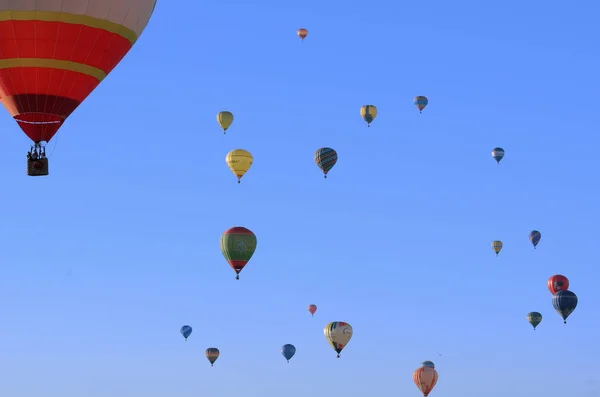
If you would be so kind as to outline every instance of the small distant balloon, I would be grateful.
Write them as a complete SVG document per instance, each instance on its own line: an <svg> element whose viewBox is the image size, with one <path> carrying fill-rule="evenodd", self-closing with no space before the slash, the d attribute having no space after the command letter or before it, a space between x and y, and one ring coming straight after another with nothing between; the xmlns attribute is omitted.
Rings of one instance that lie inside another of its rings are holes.
<svg viewBox="0 0 600 397"><path fill-rule="evenodd" d="M563 319L565 325L567 319L573 312L577 306L578 302L578 298L574 293L570 291L565 289L557 292L553 295L552 302L553 306L555 309Z"/></svg>
<svg viewBox="0 0 600 397"><path fill-rule="evenodd" d="M221 128L223 129L224 133L226 133L227 129L231 126L234 117L232 112L226 111L222 111L217 114L217 120Z"/></svg>
<svg viewBox="0 0 600 397"><path fill-rule="evenodd" d="M413 376L413 380L416 385L423 394L424 397L427 397L436 385L438 378L438 374L435 368L429 367L421 367L414 371Z"/></svg>
<svg viewBox="0 0 600 397"><path fill-rule="evenodd" d="M314 315L317 309L317 306L314 304L312 304L308 306L308 310L311 314L311 315L315 316Z"/></svg>
<svg viewBox="0 0 600 397"><path fill-rule="evenodd" d="M206 357L211 364L211 366L214 366L215 361L217 360L220 354L220 353L219 349L212 347L206 349L205 354Z"/></svg>
<svg viewBox="0 0 600 397"><path fill-rule="evenodd" d="M427 97L423 96L416 96L414 99L414 104L418 109L420 113L421 113L428 104L428 100Z"/></svg>
<svg viewBox="0 0 600 397"><path fill-rule="evenodd" d="M334 149L325 147L317 150L314 155L314 160L317 165L322 171L325 178L327 178L327 174L333 167L337 163L338 157L337 153Z"/></svg>
<svg viewBox="0 0 600 397"><path fill-rule="evenodd" d="M422 362L422 367L435 368L435 364L431 361L427 360L427 361Z"/></svg>
<svg viewBox="0 0 600 397"><path fill-rule="evenodd" d="M497 241L493 241L492 244L493 249L496 254L497 257L503 247L503 245L502 241L496 240Z"/></svg>
<svg viewBox="0 0 600 397"><path fill-rule="evenodd" d="M529 234L529 238L534 248L535 249L541 239L541 234L540 232L536 230L532 230Z"/></svg>
<svg viewBox="0 0 600 397"><path fill-rule="evenodd" d="M297 32L298 37L303 41L308 35L308 30L304 28L299 28Z"/></svg>
<svg viewBox="0 0 600 397"><path fill-rule="evenodd" d="M186 341L188 339L192 332L192 327L188 325L185 325L181 327L180 332Z"/></svg>
<svg viewBox="0 0 600 397"><path fill-rule="evenodd" d="M552 295L556 294L559 291L564 290L568 290L569 286L569 282L568 278L562 275L558 274L550 277L547 283L548 288Z"/></svg>
<svg viewBox="0 0 600 397"><path fill-rule="evenodd" d="M336 322L331 322L325 326L324 331L325 337L331 346L337 353L337 358L339 358L342 351L350 341L353 335L353 329L351 325L345 322L335 321Z"/></svg>
<svg viewBox="0 0 600 397"><path fill-rule="evenodd" d="M368 127L370 127L370 123L376 118L377 114L377 108L373 105L365 105L361 107L360 112L361 116L365 121L366 122Z"/></svg>
<svg viewBox="0 0 600 397"><path fill-rule="evenodd" d="M281 353L287 361L289 364L289 360L295 355L296 351L296 349L294 345L290 344L284 344L281 349Z"/></svg>
<svg viewBox="0 0 600 397"><path fill-rule="evenodd" d="M504 149L500 148L501 147L497 147L493 149L491 153L494 160L496 160L498 164L502 159L504 157L505 153Z"/></svg>
<svg viewBox="0 0 600 397"><path fill-rule="evenodd" d="M532 325L534 330L535 330L537 326L541 323L542 319L542 314L538 312L531 312L527 314L527 318L528 322Z"/></svg>

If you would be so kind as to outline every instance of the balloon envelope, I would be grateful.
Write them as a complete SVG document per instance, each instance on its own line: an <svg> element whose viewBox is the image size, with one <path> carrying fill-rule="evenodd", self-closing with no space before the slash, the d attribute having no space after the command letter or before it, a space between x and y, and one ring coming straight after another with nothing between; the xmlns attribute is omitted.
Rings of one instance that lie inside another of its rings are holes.
<svg viewBox="0 0 600 397"><path fill-rule="evenodd" d="M423 394L424 397L427 397L436 385L438 379L438 375L437 371L433 368L429 367L421 367L414 371L413 376L413 380L416 385Z"/></svg>
<svg viewBox="0 0 600 397"><path fill-rule="evenodd" d="M217 114L217 120L221 128L223 129L224 133L225 133L232 123L234 118L233 113L232 113L228 111L222 111Z"/></svg>
<svg viewBox="0 0 600 397"><path fill-rule="evenodd" d="M569 282L568 278L562 275L557 274L550 277L547 284L549 290L553 295L557 292L563 290L568 290L569 286Z"/></svg>
<svg viewBox="0 0 600 397"><path fill-rule="evenodd" d="M435 364L431 361L427 360L427 361L422 362L422 367L424 367L435 368Z"/></svg>
<svg viewBox="0 0 600 397"><path fill-rule="evenodd" d="M428 104L428 99L424 96L416 96L414 99L414 104L418 109L421 112Z"/></svg>
<svg viewBox="0 0 600 397"><path fill-rule="evenodd" d="M532 230L529 235L530 242L531 242L535 249L536 245L537 246L541 239L541 234L540 232L536 230Z"/></svg>
<svg viewBox="0 0 600 397"><path fill-rule="evenodd" d="M566 325L566 320L575 309L578 303L578 299L576 295L572 292L568 290L562 290L557 292L553 295L552 302L553 306L555 309L563 319Z"/></svg>
<svg viewBox="0 0 600 397"><path fill-rule="evenodd" d="M294 356L296 352L296 347L290 344L284 344L281 349L281 353L285 358L288 362Z"/></svg>
<svg viewBox="0 0 600 397"><path fill-rule="evenodd" d="M336 163L338 159L337 152L333 149L324 147L317 150L314 155L314 160L318 167L322 170L326 179L328 173L333 167Z"/></svg>
<svg viewBox="0 0 600 397"><path fill-rule="evenodd" d="M220 246L223 255L229 264L236 273L236 279L239 279L239 273L241 272L253 255L256 249L257 243L257 239L253 232L246 228L237 226L239 227L234 227L224 232L220 240Z"/></svg>
<svg viewBox="0 0 600 397"><path fill-rule="evenodd" d="M50 141L65 121L127 54L144 30L154 10L156 0L107 0L91 2L87 0L54 1L50 0L0 1L0 37L0 101L28 137L35 142Z"/></svg>
<svg viewBox="0 0 600 397"><path fill-rule="evenodd" d="M312 314L310 315L314 315L317 309L317 306L314 304L312 304L308 306L308 311Z"/></svg>
<svg viewBox="0 0 600 397"><path fill-rule="evenodd" d="M337 356L339 358L342 351L352 338L353 334L353 330L351 325L345 322L335 321L336 322L331 322L325 326L324 331L325 337L333 349L338 353Z"/></svg>
<svg viewBox="0 0 600 397"><path fill-rule="evenodd" d="M301 38L302 41L306 38L308 34L308 30L304 28L299 28L297 32L298 37Z"/></svg>
<svg viewBox="0 0 600 397"><path fill-rule="evenodd" d="M237 149L228 153L225 160L229 168L234 174L238 179L238 184L241 179L250 168L253 163L253 157L248 151L241 149Z"/></svg>
<svg viewBox="0 0 600 397"><path fill-rule="evenodd" d="M538 312L531 312L527 314L527 319L529 323L533 326L534 330L535 330L537 326L541 323L542 319L542 314Z"/></svg>
<svg viewBox="0 0 600 397"><path fill-rule="evenodd" d="M493 249L497 256L498 256L499 252L501 251L503 247L503 243L501 241L497 240L495 241L493 241L492 244Z"/></svg>
<svg viewBox="0 0 600 397"><path fill-rule="evenodd" d="M365 105L361 107L360 112L362 118L364 119L368 126L369 126L372 121L376 118L377 114L377 108L373 105Z"/></svg>
<svg viewBox="0 0 600 397"><path fill-rule="evenodd" d="M206 357L211 364L211 366L214 365L215 362L218 358L220 354L220 353L219 349L212 347L206 349L205 354Z"/></svg>
<svg viewBox="0 0 600 397"><path fill-rule="evenodd" d="M188 325L185 325L181 327L180 332L185 339L186 340L188 339L192 332L192 327Z"/></svg>
<svg viewBox="0 0 600 397"><path fill-rule="evenodd" d="M501 147L497 147L493 149L491 153L493 158L499 163L502 159L504 157L505 153L504 149L500 148Z"/></svg>

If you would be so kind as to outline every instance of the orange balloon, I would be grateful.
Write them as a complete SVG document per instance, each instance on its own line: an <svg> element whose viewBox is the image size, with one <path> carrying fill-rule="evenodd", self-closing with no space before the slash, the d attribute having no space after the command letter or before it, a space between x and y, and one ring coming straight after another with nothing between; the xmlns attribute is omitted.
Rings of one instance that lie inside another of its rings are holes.
<svg viewBox="0 0 600 397"><path fill-rule="evenodd" d="M300 37L302 41L306 38L308 34L308 30L303 28L299 29L298 29L297 33L298 37Z"/></svg>
<svg viewBox="0 0 600 397"><path fill-rule="evenodd" d="M317 309L317 306L313 304L312 304L308 306L308 310L313 316Z"/></svg>
<svg viewBox="0 0 600 397"><path fill-rule="evenodd" d="M432 390L436 384L438 379L438 375L437 371L433 368L429 367L421 367L414 371L413 376L414 382L419 389L423 394L424 397L427 397Z"/></svg>

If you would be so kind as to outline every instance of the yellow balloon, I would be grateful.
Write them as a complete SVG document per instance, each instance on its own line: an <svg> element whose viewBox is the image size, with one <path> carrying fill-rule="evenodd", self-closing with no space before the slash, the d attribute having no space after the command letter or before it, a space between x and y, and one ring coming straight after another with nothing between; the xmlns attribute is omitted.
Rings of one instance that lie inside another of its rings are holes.
<svg viewBox="0 0 600 397"><path fill-rule="evenodd" d="M368 126L370 126L370 123L376 118L377 114L377 108L373 105L365 105L361 107L360 113L362 118L366 121Z"/></svg>
<svg viewBox="0 0 600 397"><path fill-rule="evenodd" d="M226 162L231 171L236 175L238 179L238 183L240 183L241 179L248 170L249 170L253 163L253 158L251 154L247 151L242 149L237 149L228 153L226 157Z"/></svg>
<svg viewBox="0 0 600 397"><path fill-rule="evenodd" d="M222 111L217 114L217 120L224 132L230 127L233 121L233 115L231 112L227 111Z"/></svg>

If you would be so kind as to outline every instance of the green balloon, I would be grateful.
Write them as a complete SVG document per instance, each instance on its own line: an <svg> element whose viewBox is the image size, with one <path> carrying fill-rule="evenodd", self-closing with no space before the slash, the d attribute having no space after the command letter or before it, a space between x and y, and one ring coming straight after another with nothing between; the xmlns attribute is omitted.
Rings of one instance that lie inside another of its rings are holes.
<svg viewBox="0 0 600 397"><path fill-rule="evenodd" d="M542 319L542 314L538 312L530 312L529 314L528 312L527 318L528 322L532 325L534 329L541 323Z"/></svg>
<svg viewBox="0 0 600 397"><path fill-rule="evenodd" d="M220 246L224 257L236 273L236 279L239 279L239 274L246 265L253 255L255 251L257 243L257 239L253 232L246 228L242 227L233 227L222 234L220 241Z"/></svg>

